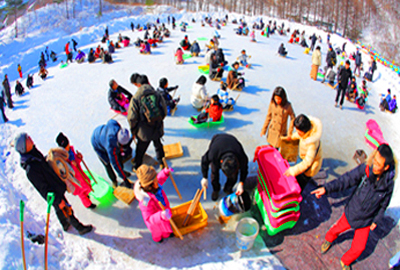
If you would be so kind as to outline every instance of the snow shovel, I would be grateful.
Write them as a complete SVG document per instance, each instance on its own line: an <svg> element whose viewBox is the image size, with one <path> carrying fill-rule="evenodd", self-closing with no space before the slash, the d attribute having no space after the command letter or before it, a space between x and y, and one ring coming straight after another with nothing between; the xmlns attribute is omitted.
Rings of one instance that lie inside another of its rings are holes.
<svg viewBox="0 0 400 270"><path fill-rule="evenodd" d="M23 228L24 216L24 201L22 200L20 200L20 215L21 233L21 247L23 263L23 269L25 270L27 269L26 266L25 252L24 247L24 232Z"/></svg>
<svg viewBox="0 0 400 270"><path fill-rule="evenodd" d="M45 260L45 270L48 270L48 231L49 227L50 213L51 207L53 204L55 197L54 193L53 192L49 192L47 195L47 204L48 202L47 209L47 217L46 221L45 238L45 254L44 252Z"/></svg>

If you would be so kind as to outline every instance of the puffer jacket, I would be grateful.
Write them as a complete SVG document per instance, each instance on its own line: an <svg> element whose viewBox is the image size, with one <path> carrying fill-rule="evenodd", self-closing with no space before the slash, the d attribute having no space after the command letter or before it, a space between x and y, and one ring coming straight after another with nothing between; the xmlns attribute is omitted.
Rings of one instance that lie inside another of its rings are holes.
<svg viewBox="0 0 400 270"><path fill-rule="evenodd" d="M292 139L300 139L299 144L299 155L302 160L301 162L289 168L290 175L295 176L299 175L303 173L309 177L313 177L318 173L321 168L323 159L322 156L322 145L321 141L322 131L322 124L320 120L314 117L309 117L311 124L311 129L301 138L297 132L293 132Z"/></svg>
<svg viewBox="0 0 400 270"><path fill-rule="evenodd" d="M197 109L198 109L202 108L204 104L208 99L208 94L205 85L197 84L199 83L194 83L193 88L192 86L191 102L192 106Z"/></svg>
<svg viewBox="0 0 400 270"><path fill-rule="evenodd" d="M314 50L313 54L312 55L312 64L318 66L322 65L321 64L321 52L318 50Z"/></svg>

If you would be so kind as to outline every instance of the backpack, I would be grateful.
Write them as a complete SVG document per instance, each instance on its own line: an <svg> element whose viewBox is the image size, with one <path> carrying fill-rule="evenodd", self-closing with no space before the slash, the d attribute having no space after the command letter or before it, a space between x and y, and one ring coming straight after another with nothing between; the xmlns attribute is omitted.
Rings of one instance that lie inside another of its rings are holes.
<svg viewBox="0 0 400 270"><path fill-rule="evenodd" d="M143 116L144 116L148 123L153 123L162 121L164 117L164 113L161 104L160 96L154 93L150 93L152 94L144 95L142 96L139 101L140 105L140 111Z"/></svg>

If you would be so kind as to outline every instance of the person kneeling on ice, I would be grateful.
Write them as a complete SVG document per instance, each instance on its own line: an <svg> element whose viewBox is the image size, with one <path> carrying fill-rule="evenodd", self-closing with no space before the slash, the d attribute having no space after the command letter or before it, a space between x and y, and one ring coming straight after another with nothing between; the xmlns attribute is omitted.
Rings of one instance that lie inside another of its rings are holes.
<svg viewBox="0 0 400 270"><path fill-rule="evenodd" d="M81 167L81 163L83 159L83 157L81 153L75 150L73 146L69 144L68 139L61 131L56 138L56 142L60 148L54 148L50 150L47 159L52 166L55 171L59 170L58 157L62 160L67 162L69 166L64 165L64 169L68 170L66 169L73 170L68 173L75 181L71 181L67 184L67 188L69 192L76 196L80 198L83 205L87 208L93 209L96 208L96 205L92 203L89 197L89 193L92 191L90 179L87 176L83 171ZM69 177L64 173L66 180ZM63 179L62 174L59 178Z"/></svg>
<svg viewBox="0 0 400 270"><path fill-rule="evenodd" d="M94 131L91 138L91 142L94 149L100 160L105 167L108 175L112 182L114 188L118 186L117 178L114 172L113 167L117 172L117 173L123 180L123 185L126 187L131 188L131 184L127 178L131 175L127 172L123 170L123 160L131 156L132 152L130 145L133 140L128 129L121 127L119 123L114 119L110 119L106 125L98 126Z"/></svg>
<svg viewBox="0 0 400 270"><path fill-rule="evenodd" d="M282 42L278 50L278 54L283 57L287 57L286 56L288 53L285 48L283 43Z"/></svg>
<svg viewBox="0 0 400 270"><path fill-rule="evenodd" d="M160 93L164 99L166 103L167 107L167 114L170 115L171 115L171 111L175 108L180 100L180 98L173 99L173 98L169 93L169 92L177 90L179 86L168 87L168 82L167 78L161 78L159 82L159 86L157 89Z"/></svg>
<svg viewBox="0 0 400 270"><path fill-rule="evenodd" d="M64 195L66 191L66 185L58 176L50 166L40 151L35 146L30 136L26 133L20 133L15 137L14 144L16 151L20 152L21 160L21 166L26 172L27 178L44 199L47 200L48 193L53 192L55 196L53 204L56 214L62 226L64 231L68 231L71 224L77 230L81 236L93 230L93 225L83 225L74 215L72 208Z"/></svg>
<svg viewBox="0 0 400 270"><path fill-rule="evenodd" d="M242 67L243 66L244 66L248 68L250 65L248 63L248 59L249 59L252 57L247 55L245 50L243 50L242 49L241 54L237 59Z"/></svg>
<svg viewBox="0 0 400 270"><path fill-rule="evenodd" d="M227 109L231 109L236 102L235 101L233 98L229 98L229 94L227 88L227 84L223 82L221 82L220 87L217 91L217 94L220 100L222 106L224 110Z"/></svg>
<svg viewBox="0 0 400 270"><path fill-rule="evenodd" d="M220 120L222 116L223 110L221 103L220 103L218 95L213 95L210 100L210 104L204 108L202 112L196 117L191 117L192 120L194 124L196 124L203 123L208 121L209 118L213 122L221 121Z"/></svg>
<svg viewBox="0 0 400 270"><path fill-rule="evenodd" d="M184 54L181 48L178 48L176 51L175 55L174 55L176 58L176 64L182 64L184 63L183 54Z"/></svg>
<svg viewBox="0 0 400 270"><path fill-rule="evenodd" d="M284 174L286 176L294 176L299 184L302 191L314 175L316 175L321 168L323 159L322 154L321 140L322 132L322 124L320 120L314 117L308 117L303 114L301 114L294 119L294 126L296 130L291 136L291 139L299 139L299 155L302 160L301 162L289 168ZM281 139L289 139L289 137L284 137Z"/></svg>
<svg viewBox="0 0 400 270"><path fill-rule="evenodd" d="M168 178L171 170L165 167L161 172L157 174L154 168L143 163L136 171L138 179L135 183L134 190L135 197L139 202L139 207L142 213L143 219L147 227L151 232L153 241L161 243L166 238L173 236L173 232L169 221L172 216L170 205L167 197L162 187ZM164 211L159 204L160 203L164 206L165 210Z"/></svg>
<svg viewBox="0 0 400 270"><path fill-rule="evenodd" d="M109 83L110 88L108 94L108 100L113 110L123 113L127 112L132 95L131 93L121 86L113 79L112 78Z"/></svg>
<svg viewBox="0 0 400 270"><path fill-rule="evenodd" d="M201 169L203 177L201 181L201 185L204 189L208 187L208 168L211 163L211 183L213 188L212 197L213 202L217 200L221 186L219 179L219 169L221 169L227 178L224 189L223 189L225 193L229 194L233 193L233 187L237 181L239 172L240 170L240 181L235 194L240 195L245 191L243 186L248 174L248 158L241 144L233 135L221 133L213 136L207 151L202 157L201 164Z"/></svg>
<svg viewBox="0 0 400 270"><path fill-rule="evenodd" d="M344 174L337 179L326 184L311 192L319 199L325 194L331 194L335 192L341 192L355 187L345 208L343 214L337 222L330 227L325 237L325 241L321 247L321 254L326 253L340 234L351 229L355 229L353 240L351 247L341 258L340 262L343 269L350 269L350 265L362 254L366 246L370 232L376 229L377 225L383 218L392 196L394 185L394 180L396 173L396 162L392 150L388 144L381 144L370 156L366 163L361 164L352 170Z"/></svg>
<svg viewBox="0 0 400 270"><path fill-rule="evenodd" d="M228 86L228 89L237 90L242 90L245 86L244 78L240 77L238 77L244 75L244 73L240 73L237 71L239 67L239 63L238 62L234 62L232 65L232 69L229 71L226 82Z"/></svg>

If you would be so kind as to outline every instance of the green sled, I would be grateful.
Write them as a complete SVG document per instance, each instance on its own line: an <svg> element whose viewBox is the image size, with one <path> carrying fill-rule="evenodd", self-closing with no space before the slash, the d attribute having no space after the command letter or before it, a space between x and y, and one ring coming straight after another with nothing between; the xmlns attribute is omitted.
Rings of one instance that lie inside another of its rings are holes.
<svg viewBox="0 0 400 270"><path fill-rule="evenodd" d="M220 125L224 123L224 119L223 115L222 115L220 120L218 121L213 122L213 121L200 123L196 125L190 117L188 122L193 126L197 128L206 128Z"/></svg>

